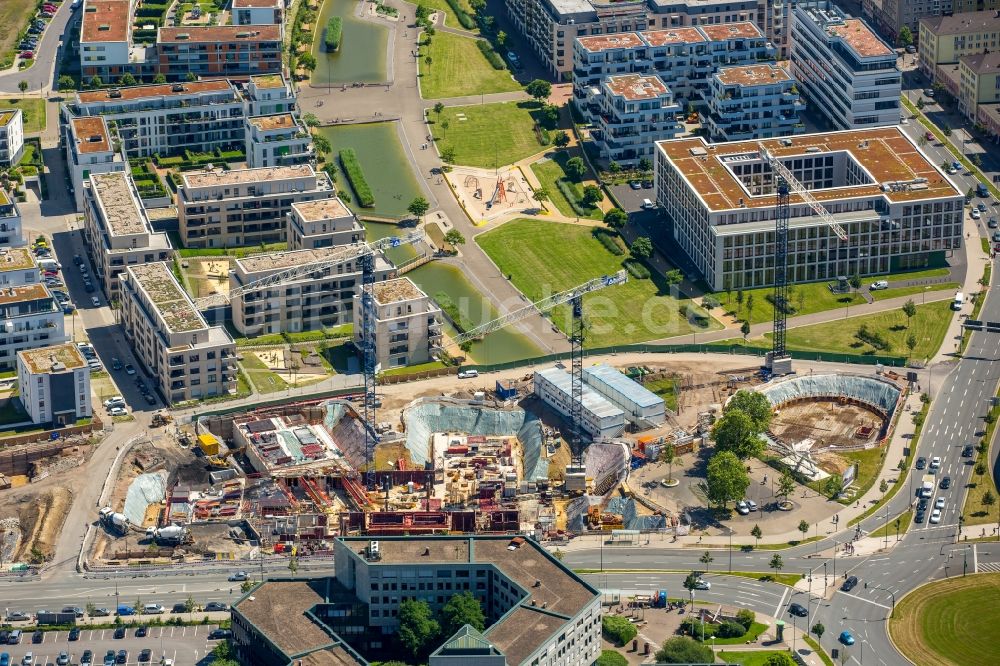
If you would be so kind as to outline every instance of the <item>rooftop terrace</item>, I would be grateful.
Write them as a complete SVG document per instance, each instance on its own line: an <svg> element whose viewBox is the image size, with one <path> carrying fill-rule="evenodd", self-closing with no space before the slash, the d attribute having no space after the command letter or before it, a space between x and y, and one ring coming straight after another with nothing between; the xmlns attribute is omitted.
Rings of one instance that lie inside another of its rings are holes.
<svg viewBox="0 0 1000 666"><path fill-rule="evenodd" d="M60 372L85 367L87 362L74 343L65 343L58 345L20 351L18 355L33 374L39 374L53 372Z"/></svg>
<svg viewBox="0 0 1000 666"><path fill-rule="evenodd" d="M73 117L71 121L77 142L77 151L82 154L98 152L106 152L111 150L111 145L107 128L104 118L100 116L87 116L85 117Z"/></svg>
<svg viewBox="0 0 1000 666"><path fill-rule="evenodd" d="M377 283L373 286L373 292L375 299L378 303L383 305L410 300L420 299L426 296L410 279L404 277Z"/></svg>
<svg viewBox="0 0 1000 666"><path fill-rule="evenodd" d="M731 39L746 38L759 38L764 36L759 29L753 22L740 22L734 23L708 25L702 25L698 28L712 41L723 41Z"/></svg>
<svg viewBox="0 0 1000 666"><path fill-rule="evenodd" d="M659 76L653 75L623 74L625 75L608 76L605 80L605 84L612 94L623 97L627 100L638 101L652 99L669 93L668 89Z"/></svg>
<svg viewBox="0 0 1000 666"><path fill-rule="evenodd" d="M322 199L304 202L296 202L292 204L292 209L297 211L302 220L308 222L331 219L336 219L353 216L350 211L338 197Z"/></svg>
<svg viewBox="0 0 1000 666"><path fill-rule="evenodd" d="M344 246L259 254L237 259L236 263L247 273L255 273L269 271L278 271L321 262L342 253ZM344 261L350 261L354 256L344 258ZM359 253L363 246L358 246Z"/></svg>
<svg viewBox="0 0 1000 666"><path fill-rule="evenodd" d="M128 267L129 274L146 294L152 304L160 314L167 328L172 332L183 332L207 327L200 313L180 287L164 261L145 264L133 265Z"/></svg>
<svg viewBox="0 0 1000 666"><path fill-rule="evenodd" d="M660 47L669 45L684 44L692 44L707 41L703 34L693 27L680 27L661 30L644 31L639 33L646 42L653 47Z"/></svg>
<svg viewBox="0 0 1000 666"><path fill-rule="evenodd" d="M293 129L299 126L295 118L289 113L264 116L257 116L249 118L249 122L262 131L268 131L282 129Z"/></svg>
<svg viewBox="0 0 1000 666"><path fill-rule="evenodd" d="M5 127L16 117L20 110L7 111L0 113L0 127Z"/></svg>
<svg viewBox="0 0 1000 666"><path fill-rule="evenodd" d="M270 74L266 75L251 76L250 81L258 88L265 89L280 88L286 85L281 75L277 74Z"/></svg>
<svg viewBox="0 0 1000 666"><path fill-rule="evenodd" d="M129 32L130 0L87 0L85 7L82 21L81 42L122 42L127 41Z"/></svg>
<svg viewBox="0 0 1000 666"><path fill-rule="evenodd" d="M310 164L247 169L226 170L217 168L211 171L189 172L183 175L184 188L195 188L238 185L301 178L314 178L316 173Z"/></svg>
<svg viewBox="0 0 1000 666"><path fill-rule="evenodd" d="M790 81L791 77L785 69L770 64L726 67L719 70L716 74L722 84L726 85L755 86Z"/></svg>
<svg viewBox="0 0 1000 666"><path fill-rule="evenodd" d="M599 52L616 49L627 48L637 48L644 45L642 41L636 33L627 32L629 33L616 33L608 35L590 36L579 37L577 40L582 47L591 52Z"/></svg>
<svg viewBox="0 0 1000 666"><path fill-rule="evenodd" d="M217 26L162 27L158 29L157 43L198 43L225 44L237 42L259 42L266 41L281 42L281 25L256 25L248 26L226 25Z"/></svg>
<svg viewBox="0 0 1000 666"><path fill-rule="evenodd" d="M227 79L164 84L147 85L106 88L94 91L77 92L76 96L77 102L82 104L105 101L118 102L140 100L161 97L179 96L203 93L212 93L233 90L233 86Z"/></svg>
<svg viewBox="0 0 1000 666"><path fill-rule="evenodd" d="M91 187L98 199L109 234L115 236L142 234L148 232L140 205L132 189L129 174L122 172L110 172L90 175Z"/></svg>
<svg viewBox="0 0 1000 666"><path fill-rule="evenodd" d="M895 56L894 52L860 19L846 19L842 25L832 25L827 28L828 34L842 38L860 57Z"/></svg>
<svg viewBox="0 0 1000 666"><path fill-rule="evenodd" d="M46 288L40 284L33 284L0 288L0 305L4 305L23 302L52 298Z"/></svg>
<svg viewBox="0 0 1000 666"><path fill-rule="evenodd" d="M35 260L31 252L28 248L0 248L0 272L18 270L31 269L37 265Z"/></svg>

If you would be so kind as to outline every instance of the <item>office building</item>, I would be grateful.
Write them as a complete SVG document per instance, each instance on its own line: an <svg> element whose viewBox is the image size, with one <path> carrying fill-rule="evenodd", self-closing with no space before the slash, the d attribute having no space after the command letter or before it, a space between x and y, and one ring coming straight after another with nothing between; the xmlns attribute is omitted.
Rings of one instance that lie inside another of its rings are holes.
<svg viewBox="0 0 1000 666"><path fill-rule="evenodd" d="M354 298L361 285L361 268L359 256L348 259L313 272L231 298L233 324L243 336L254 337L259 335L318 330L353 323ZM319 248L260 254L238 259L229 276L230 292L287 270L311 264L322 264L343 251L343 247ZM376 259L376 280L384 280L394 269L380 254Z"/></svg>
<svg viewBox="0 0 1000 666"><path fill-rule="evenodd" d="M145 60L144 48L132 46L132 27L134 22L133 3L129 0L84 0L79 46L79 54L82 79L88 81L97 76L106 84L115 81L126 73L136 74L138 69Z"/></svg>
<svg viewBox="0 0 1000 666"><path fill-rule="evenodd" d="M617 437L623 432L626 424L624 412L584 382L582 389L582 430L595 441ZM569 373L560 368L554 367L534 372L534 394L568 420L571 416L573 400L572 391L572 379Z"/></svg>
<svg viewBox="0 0 1000 666"><path fill-rule="evenodd" d="M798 82L803 96L813 109L822 114L837 129L859 129L876 126L897 125L900 120L901 75L894 50L859 19L847 18L834 4L826 3L825 7L796 7L792 20L791 55L792 74Z"/></svg>
<svg viewBox="0 0 1000 666"><path fill-rule="evenodd" d="M616 369L606 364L599 364L583 369L583 380L592 389L614 405L622 410L627 421L641 429L653 427L663 424L666 419L666 410L664 400L638 383L634 381Z"/></svg>
<svg viewBox="0 0 1000 666"><path fill-rule="evenodd" d="M0 189L0 248L18 248L27 244L22 227L22 218L16 204L5 190Z"/></svg>
<svg viewBox="0 0 1000 666"><path fill-rule="evenodd" d="M167 233L153 230L130 175L124 171L92 174L84 186L84 240L93 263L95 280L111 301L120 298L120 277L128 266L171 260L173 254Z"/></svg>
<svg viewBox="0 0 1000 666"><path fill-rule="evenodd" d="M296 95L290 84L284 78L281 74L252 76L249 81L244 87L244 99L247 117L295 112L296 102Z"/></svg>
<svg viewBox="0 0 1000 666"><path fill-rule="evenodd" d="M90 381L90 369L85 359L73 342L21 351L17 355L17 372L21 403L28 412L32 423L61 427L74 425L78 419L92 417Z"/></svg>
<svg viewBox="0 0 1000 666"><path fill-rule="evenodd" d="M7 166L14 166L19 162L23 154L24 141L23 118L23 113L21 109L16 108L12 110L0 112L0 165Z"/></svg>
<svg viewBox="0 0 1000 666"><path fill-rule="evenodd" d="M77 211L84 211L84 192L85 184L92 174L126 171L128 164L116 147L104 116L69 117L67 122L62 125L67 165L70 176L71 186Z"/></svg>
<svg viewBox="0 0 1000 666"><path fill-rule="evenodd" d="M123 87L77 92L72 102L63 108L63 122L70 123L75 117L102 117L127 157L179 155L188 150L196 152L243 149L245 144L244 103L235 85L225 80L212 80Z"/></svg>
<svg viewBox="0 0 1000 666"><path fill-rule="evenodd" d="M63 311L45 285L34 283L0 288L0 369L10 370L15 368L17 352L66 342Z"/></svg>
<svg viewBox="0 0 1000 666"><path fill-rule="evenodd" d="M233 25L241 26L254 25L281 25L283 21L284 0L232 0L231 9L232 14L231 21Z"/></svg>
<svg viewBox="0 0 1000 666"><path fill-rule="evenodd" d="M0 247L0 288L33 285L40 283L40 273L35 259L31 251L24 247L15 248L5 247Z"/></svg>
<svg viewBox="0 0 1000 666"><path fill-rule="evenodd" d="M166 262L154 262L129 266L121 278L122 303L121 314L125 334L137 357L154 379L157 388L168 404L174 405L196 399L225 395L236 390L236 349L234 341L223 326L210 326L174 277Z"/></svg>
<svg viewBox="0 0 1000 666"><path fill-rule="evenodd" d="M303 123L290 112L273 115L248 117L245 121L245 139L247 162L248 168L274 167L308 163L314 159L311 136Z"/></svg>
<svg viewBox="0 0 1000 666"><path fill-rule="evenodd" d="M287 217L293 203L329 198L334 194L332 184L325 173L315 171L310 164L264 168L228 170L218 169L184 173L177 194L180 236L185 247L207 248L249 246L287 241Z"/></svg>
<svg viewBox="0 0 1000 666"><path fill-rule="evenodd" d="M591 88L583 107L585 116L592 122L591 137L602 158L623 166L636 166L642 158L652 161L655 150L654 145L656 141L676 137L683 129L676 116L682 109L674 100L672 93L657 75L622 74L606 77L602 82L599 89Z"/></svg>
<svg viewBox="0 0 1000 666"><path fill-rule="evenodd" d="M976 11L920 20L919 31L919 70L926 76L943 85L954 97L959 98L961 85L958 64L963 57L992 53L1000 50L1000 11Z"/></svg>
<svg viewBox="0 0 1000 666"><path fill-rule="evenodd" d="M785 69L772 64L763 64L722 68L712 76L707 97L707 109L701 113L701 122L713 140L725 141L780 137L803 133L805 129L800 116L806 105L799 95L797 84Z"/></svg>
<svg viewBox="0 0 1000 666"><path fill-rule="evenodd" d="M257 75L280 73L282 68L282 24L245 26L235 25L212 26L158 27L156 46L157 71L171 81L181 81L192 75L202 78L244 78Z"/></svg>
<svg viewBox="0 0 1000 666"><path fill-rule="evenodd" d="M313 249L354 244L364 240L365 230L357 218L337 196L329 198L292 204L288 225L288 246L290 250Z"/></svg>
<svg viewBox="0 0 1000 666"><path fill-rule="evenodd" d="M841 242L829 227L797 194L791 194L787 261L789 282L832 280L839 276L884 274L928 265L962 246L964 196L898 126L803 135L762 142L774 157L778 158L843 227L849 239ZM774 173L760 157L757 141L710 144L700 137L659 142L655 170L657 200L673 223L674 238L695 264L713 291L772 286L773 281L775 206Z"/></svg>
<svg viewBox="0 0 1000 666"><path fill-rule="evenodd" d="M335 576L302 580L269 580L233 605L233 639L238 661L249 666L285 665L301 658L303 664L369 664L362 654L375 658L394 641L399 628L398 605L406 598L422 599L437 613L452 596L467 591L479 600L487 625L481 633L468 626L445 638L428 659L429 666L591 666L601 652L601 611L600 594L532 540L509 536L339 537L334 543Z"/></svg>
<svg viewBox="0 0 1000 666"><path fill-rule="evenodd" d="M376 330L376 362L383 370L430 362L435 348L440 346L442 336L441 327L441 312L437 305L408 278L403 277L376 283L373 288L374 308L373 318ZM360 344L363 328L363 311L360 291L355 295L354 314L354 336L356 343Z"/></svg>

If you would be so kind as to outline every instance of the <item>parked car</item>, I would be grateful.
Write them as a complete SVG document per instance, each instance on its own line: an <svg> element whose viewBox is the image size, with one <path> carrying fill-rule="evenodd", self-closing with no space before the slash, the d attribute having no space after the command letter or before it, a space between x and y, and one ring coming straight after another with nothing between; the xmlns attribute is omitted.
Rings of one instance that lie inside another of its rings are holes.
<svg viewBox="0 0 1000 666"><path fill-rule="evenodd" d="M808 613L807 609L803 606L797 603L793 603L788 606L789 613L790 613L799 617L806 617Z"/></svg>
<svg viewBox="0 0 1000 666"><path fill-rule="evenodd" d="M92 664L93 656L93 652L88 649L82 653L80 662L81 666L89 666Z"/></svg>
<svg viewBox="0 0 1000 666"><path fill-rule="evenodd" d="M108 414L113 417L126 416L128 415L128 411L124 408L120 407L113 407L108 410Z"/></svg>
<svg viewBox="0 0 1000 666"><path fill-rule="evenodd" d="M460 371L457 375L459 379L463 379L472 378L478 377L478 370L466 370Z"/></svg>
<svg viewBox="0 0 1000 666"><path fill-rule="evenodd" d="M126 403L123 397L119 395L120 396L114 396L104 401L104 407L109 408L116 406L125 406Z"/></svg>
<svg viewBox="0 0 1000 666"><path fill-rule="evenodd" d="M135 632L135 637L140 638L148 636L148 628L145 626L139 626Z"/></svg>
<svg viewBox="0 0 1000 666"><path fill-rule="evenodd" d="M171 613L178 614L187 612L187 608L185 603L175 603L171 609Z"/></svg>
<svg viewBox="0 0 1000 666"><path fill-rule="evenodd" d="M998 224L998 219L994 217L990 217L992 218L989 218L987 226L991 229L997 229L1000 224Z"/></svg>
<svg viewBox="0 0 1000 666"><path fill-rule="evenodd" d="M116 653L115 664L127 664L128 658L128 653L126 649L121 649Z"/></svg>
<svg viewBox="0 0 1000 666"><path fill-rule="evenodd" d="M57 666L68 666L69 662L69 655L64 651L59 653L57 657L56 662Z"/></svg>
<svg viewBox="0 0 1000 666"><path fill-rule="evenodd" d="M756 502L750 499L744 499L744 501L751 512L753 511L757 511L758 510L758 506Z"/></svg>
<svg viewBox="0 0 1000 666"><path fill-rule="evenodd" d="M22 51L20 54L20 58L23 60L29 60L34 58L34 52L32 51Z"/></svg>
<svg viewBox="0 0 1000 666"><path fill-rule="evenodd" d="M101 607L102 608L95 608L91 614L92 617L106 617L112 615L109 609Z"/></svg>
<svg viewBox="0 0 1000 666"><path fill-rule="evenodd" d="M970 216L973 220L977 220L981 219L981 213L976 209L972 209L970 212Z"/></svg>
<svg viewBox="0 0 1000 666"><path fill-rule="evenodd" d="M629 182L630 187L634 190L638 190L642 189L642 185L641 181L637 180L634 180Z"/></svg>
<svg viewBox="0 0 1000 666"><path fill-rule="evenodd" d="M858 581L857 576L849 576L843 583L841 586L841 591L847 592L853 589L857 585Z"/></svg>
<svg viewBox="0 0 1000 666"><path fill-rule="evenodd" d="M68 635L68 639L70 642L79 640L80 634L80 629L74 626L70 631Z"/></svg>
<svg viewBox="0 0 1000 666"><path fill-rule="evenodd" d="M31 619L28 614L22 611L15 610L8 612L7 617L7 621L23 621Z"/></svg>
<svg viewBox="0 0 1000 666"><path fill-rule="evenodd" d="M220 640L229 638L232 634L231 630L217 628L209 633L208 638L210 640Z"/></svg>
<svg viewBox="0 0 1000 666"><path fill-rule="evenodd" d="M112 357L112 366L115 371L117 371L121 370L123 366L120 360L116 357Z"/></svg>
<svg viewBox="0 0 1000 666"><path fill-rule="evenodd" d="M32 635L32 644L41 644L44 640L44 633L40 630L36 630Z"/></svg>
<svg viewBox="0 0 1000 666"><path fill-rule="evenodd" d="M136 374L136 370L134 366L130 363L125 365L125 370L127 374L131 376Z"/></svg>
<svg viewBox="0 0 1000 666"><path fill-rule="evenodd" d="M150 649L146 648L146 649L141 650L138 656L138 662L143 663L148 663L151 659L151 654L152 654Z"/></svg>
<svg viewBox="0 0 1000 666"><path fill-rule="evenodd" d="M213 601L208 603L204 607L204 612L219 612L228 610L228 605L222 602Z"/></svg>
<svg viewBox="0 0 1000 666"><path fill-rule="evenodd" d="M745 501L741 501L737 503L736 509L740 515L747 515L750 513L750 509Z"/></svg>
<svg viewBox="0 0 1000 666"><path fill-rule="evenodd" d="M76 265L81 265L83 262L83 258L78 254L74 254L73 259L73 263Z"/></svg>
<svg viewBox="0 0 1000 666"><path fill-rule="evenodd" d="M156 405L157 401L156 397L150 393L143 393L144 398L149 405Z"/></svg>
<svg viewBox="0 0 1000 666"><path fill-rule="evenodd" d="M888 289L889 285L887 280L880 280L873 283L869 286L870 291L883 290Z"/></svg>
<svg viewBox="0 0 1000 666"><path fill-rule="evenodd" d="M114 639L124 639L126 635L126 629L123 627L119 627L115 629L115 630L113 635Z"/></svg>
<svg viewBox="0 0 1000 666"><path fill-rule="evenodd" d="M93 284L89 281L85 281L85 290L87 293L91 293L95 292L95 288Z"/></svg>

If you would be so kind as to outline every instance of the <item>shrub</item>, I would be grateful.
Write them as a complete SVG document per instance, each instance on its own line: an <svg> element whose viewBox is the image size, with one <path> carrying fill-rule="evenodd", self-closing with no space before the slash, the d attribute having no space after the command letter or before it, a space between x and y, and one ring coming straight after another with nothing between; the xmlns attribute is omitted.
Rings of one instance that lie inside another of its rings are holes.
<svg viewBox="0 0 1000 666"><path fill-rule="evenodd" d="M748 632L755 621L755 613L748 609L742 609L737 612L736 619L744 628Z"/></svg>
<svg viewBox="0 0 1000 666"><path fill-rule="evenodd" d="M467 30L473 30L476 26L474 19L462 8L456 0L446 0L449 6L455 14L460 25Z"/></svg>
<svg viewBox="0 0 1000 666"><path fill-rule="evenodd" d="M715 628L715 635L720 638L736 638L744 635L747 630L743 625L735 621L730 620L726 620Z"/></svg>
<svg viewBox="0 0 1000 666"><path fill-rule="evenodd" d="M539 142L541 146L547 146L551 144L552 140L550 131L547 129L542 127L536 126L536 137Z"/></svg>
<svg viewBox="0 0 1000 666"><path fill-rule="evenodd" d="M628 666L628 660L621 654L612 650L603 650L596 662L596 666Z"/></svg>
<svg viewBox="0 0 1000 666"><path fill-rule="evenodd" d="M651 277L651 273L644 263L638 260L632 259L628 259L623 262L624 266L630 275L637 279L648 279Z"/></svg>
<svg viewBox="0 0 1000 666"><path fill-rule="evenodd" d="M618 237L604 230L598 229L595 228L593 234L609 252L616 256L622 256L625 251Z"/></svg>
<svg viewBox="0 0 1000 666"><path fill-rule="evenodd" d="M373 207L375 202L374 196L365 178L360 164L357 158L356 152L351 148L345 148L339 152L339 159L348 181L357 198L358 204L363 207Z"/></svg>
<svg viewBox="0 0 1000 666"><path fill-rule="evenodd" d="M492 67L497 70L502 70L506 68L505 64L501 57L496 52L487 40L483 39L476 40L476 45L486 58Z"/></svg>
<svg viewBox="0 0 1000 666"><path fill-rule="evenodd" d="M340 48L342 40L342 32L343 22L341 17L337 16L331 16L327 25L325 37L325 47L328 52L335 52Z"/></svg>
<svg viewBox="0 0 1000 666"><path fill-rule="evenodd" d="M571 184L562 179L558 179L556 183L558 188L569 202L576 215L583 217L588 215L592 209L588 207L584 207L579 200L579 196Z"/></svg>
<svg viewBox="0 0 1000 666"><path fill-rule="evenodd" d="M604 616L602 619L602 631L605 637L610 641L620 646L624 645L633 639L637 634L637 628L625 618L618 616Z"/></svg>

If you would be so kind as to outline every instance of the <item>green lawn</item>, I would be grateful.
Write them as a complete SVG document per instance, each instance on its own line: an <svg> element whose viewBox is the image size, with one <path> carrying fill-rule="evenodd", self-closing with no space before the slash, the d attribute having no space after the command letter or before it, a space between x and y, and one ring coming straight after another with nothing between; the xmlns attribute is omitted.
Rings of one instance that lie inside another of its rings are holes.
<svg viewBox="0 0 1000 666"><path fill-rule="evenodd" d="M753 641L762 633L767 629L767 626L759 622L754 622L746 633L742 636L731 638L716 638L713 643L706 632L704 643L717 645L741 645ZM693 637L696 641L701 639L700 634ZM705 627L707 633L710 629L711 625Z"/></svg>
<svg viewBox="0 0 1000 666"><path fill-rule="evenodd" d="M0 399L0 425L7 425L31 420L29 415L23 408L15 393L8 398Z"/></svg>
<svg viewBox="0 0 1000 666"><path fill-rule="evenodd" d="M842 294L834 294L828 287L830 281L789 285L789 302L794 311L790 316L803 315L867 303L860 293ZM728 311L734 311L741 320L749 317L751 324L761 323L771 321L773 316L773 307L768 298L774 291L771 287L744 290L742 306L738 301L737 292L733 290L730 294L720 293L716 294ZM943 283L931 285L920 285L870 292L875 301L926 292L928 286L933 290L944 289L959 289L958 283ZM947 276L947 268L936 268L927 270L863 278L865 287L878 280L899 280ZM752 295L752 311L746 308Z"/></svg>
<svg viewBox="0 0 1000 666"><path fill-rule="evenodd" d="M592 234L590 228L547 221L518 219L475 238L504 274L511 274L513 284L533 302L546 295L568 289L600 276L614 273L621 269L623 257L612 255ZM693 326L678 311L682 302L671 296L667 284L655 275L652 279L641 280L630 278L626 284L614 286L585 297L586 347L601 347L625 344L691 333ZM565 332L569 329L569 307L561 307L552 311L552 321ZM709 330L720 327L714 320L704 320L704 327L696 330Z"/></svg>
<svg viewBox="0 0 1000 666"><path fill-rule="evenodd" d="M281 391L287 389L289 385L277 374L271 370L251 352L243 353L243 359L242 364L244 370L249 377L259 393L269 393Z"/></svg>
<svg viewBox="0 0 1000 666"><path fill-rule="evenodd" d="M909 356L915 359L927 359L936 354L942 343L953 314L949 300L916 305L917 313L907 329L905 316L900 309L808 326L788 329L786 345L789 350L892 356ZM891 349L878 351L854 336L863 323L870 331L879 333L891 343ZM771 348L770 333L761 338L753 339L746 344L749 348L766 350ZM912 355L904 343L911 332L918 340ZM740 342L730 340L718 344L722 346L731 346Z"/></svg>
<svg viewBox="0 0 1000 666"><path fill-rule="evenodd" d="M965 525L1000 524L1000 501L997 501L997 491L990 473L990 460L989 443L992 442L997 423L997 419L1000 415L1000 407L990 407L990 413L994 419L992 423L985 423L985 434L981 441L987 443L987 449L981 453L977 449L975 454L973 472L968 482L963 512ZM984 505L982 501L988 491L994 498L994 504L990 506ZM985 473L981 475L975 473L975 468L981 464L985 469Z"/></svg>
<svg viewBox="0 0 1000 666"><path fill-rule="evenodd" d="M476 39L440 31L434 35L430 45L420 47L421 58L419 62L421 95L425 99L437 99L467 95L487 94L520 90L522 86L512 78L511 72L507 69L497 70L493 68L476 45ZM433 62L428 66L425 60L428 55Z"/></svg>
<svg viewBox="0 0 1000 666"><path fill-rule="evenodd" d="M566 150L560 150L532 164L531 168L541 185L548 190L550 200L562 214L568 217L574 217L578 214L564 192L559 186L560 182L564 183L576 200L577 205L588 211L584 218L598 220L603 219L603 213L598 207L585 207L582 202L583 188L584 183L578 183L570 180L566 175L564 168L565 163L573 156ZM593 179L592 174L588 173L584 179Z"/></svg>
<svg viewBox="0 0 1000 666"><path fill-rule="evenodd" d="M446 0L421 0L418 4L422 4L433 9L442 11L446 14L445 25L457 29L466 30L459 22L454 12ZM473 18L473 12L467 0L458 0L458 5ZM441 32L436 32L435 38L443 33ZM478 32L478 29L474 31Z"/></svg>
<svg viewBox="0 0 1000 666"><path fill-rule="evenodd" d="M535 135L532 114L538 108L534 102L510 102L446 108L438 119L436 114L430 114L436 122L430 126L440 150L454 149L456 164L487 168L508 165L540 152L543 148ZM442 121L447 121L449 125L447 131L442 128Z"/></svg>
<svg viewBox="0 0 1000 666"><path fill-rule="evenodd" d="M767 666L768 658L774 655L781 654L790 655L787 650L782 651L772 650L761 650L759 651L745 651L729 652L723 651L717 653L717 657L727 664L738 664L742 666Z"/></svg>
<svg viewBox="0 0 1000 666"><path fill-rule="evenodd" d="M24 128L25 134L29 134L41 132L45 129L46 124L45 101L38 98L24 98L22 99L4 99L0 100L0 114L4 111L16 108L20 108L23 114ZM0 9L0 15L2 15L2 9Z"/></svg>
<svg viewBox="0 0 1000 666"><path fill-rule="evenodd" d="M38 4L36 0L3 0L0 4L0 65L4 70L13 64L14 52L19 32L25 28L27 21Z"/></svg>
<svg viewBox="0 0 1000 666"><path fill-rule="evenodd" d="M896 540L897 532L900 539L905 535L911 523L913 515L912 511L908 510L897 516L890 516L888 524L884 524L872 532L867 535L870 537L879 538L883 538L888 534L890 541ZM900 522L898 533L895 523L897 518Z"/></svg>
<svg viewBox="0 0 1000 666"><path fill-rule="evenodd" d="M655 380L647 381L643 383L644 387L655 394L664 399L667 408L676 412L678 400L675 388L679 381L678 377L673 376Z"/></svg>

